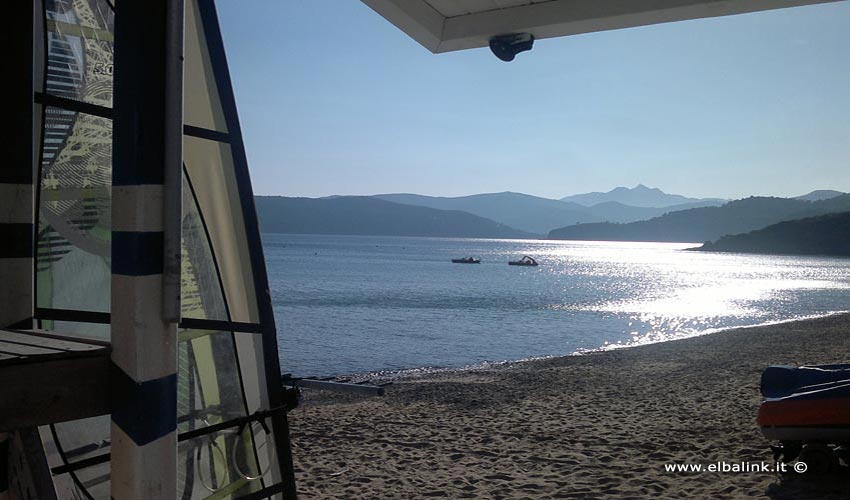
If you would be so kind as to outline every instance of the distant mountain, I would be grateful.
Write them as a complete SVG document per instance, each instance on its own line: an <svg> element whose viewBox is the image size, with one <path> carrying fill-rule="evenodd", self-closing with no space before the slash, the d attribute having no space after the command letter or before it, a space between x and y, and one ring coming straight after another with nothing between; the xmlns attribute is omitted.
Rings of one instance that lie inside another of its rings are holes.
<svg viewBox="0 0 850 500"><path fill-rule="evenodd" d="M702 199L685 197L680 195L668 194L657 188L650 188L639 183L635 188L618 187L606 192L594 192L569 196L560 199L562 201L575 203L588 207L607 202L615 202L636 207L644 207L661 208L690 203L710 203L716 206L725 202L726 200L711 198Z"/></svg>
<svg viewBox="0 0 850 500"><path fill-rule="evenodd" d="M832 190L816 190L807 194L795 197L794 199L809 201L817 201L829 199L846 194L840 191Z"/></svg>
<svg viewBox="0 0 850 500"><path fill-rule="evenodd" d="M504 224L508 226L539 235L544 235L554 228L582 222L599 222L607 219L596 215L586 208L576 204L511 192L501 192L458 197L435 197L412 194L381 194L374 197L382 200L409 205L420 206L443 210L460 210Z"/></svg>
<svg viewBox="0 0 850 500"><path fill-rule="evenodd" d="M548 234L551 239L621 241L664 241L687 242L713 241L725 235L745 233L784 221L850 210L850 195L843 195L830 199L811 202L803 200L767 197L753 197L730 202L720 207L707 207L671 212L653 219L625 224L607 223L595 223L574 225L553 230Z"/></svg>
<svg viewBox="0 0 850 500"><path fill-rule="evenodd" d="M496 238L528 238L534 235L461 211L447 211L395 203L370 197L357 197L341 196L321 199L268 196L255 196L255 202L262 232L315 234L364 235Z"/></svg>
<svg viewBox="0 0 850 500"><path fill-rule="evenodd" d="M850 256L850 212L839 213L782 222L749 233L723 237L713 243L708 241L701 247L694 249L703 251L775 254L823 255L836 256Z"/></svg>
<svg viewBox="0 0 850 500"><path fill-rule="evenodd" d="M607 202L599 203L590 207L583 207L587 212L595 215L598 221L609 222L631 222L648 219L662 215L668 211L668 209L652 207L641 207L631 206L615 201L609 201ZM590 221L581 221L585 223Z"/></svg>
<svg viewBox="0 0 850 500"><path fill-rule="evenodd" d="M654 207L638 207L621 204L623 203L610 201L587 207L587 211L592 214L598 219L607 222L612 222L625 223L646 220L663 215L670 212L710 206L718 206L720 203L713 201L701 201L681 204L658 208Z"/></svg>
<svg viewBox="0 0 850 500"><path fill-rule="evenodd" d="M410 205L421 206L444 210L460 210L493 220L514 228L544 236L552 229L570 224L597 222L631 222L660 216L667 212L704 206L715 206L718 202L710 201L698 201L661 208L629 206L615 201L606 202L587 207L574 203L537 197L521 193L503 192L457 197L435 197L412 194L383 194L374 196L383 200Z"/></svg>

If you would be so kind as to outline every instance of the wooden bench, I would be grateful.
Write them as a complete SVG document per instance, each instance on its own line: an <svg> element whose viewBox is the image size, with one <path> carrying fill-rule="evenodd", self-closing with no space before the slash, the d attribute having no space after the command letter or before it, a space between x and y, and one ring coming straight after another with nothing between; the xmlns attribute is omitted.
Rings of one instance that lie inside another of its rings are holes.
<svg viewBox="0 0 850 500"><path fill-rule="evenodd" d="M109 413L110 343L74 335L36 330L0 330L0 431L11 430L90 417Z"/></svg>

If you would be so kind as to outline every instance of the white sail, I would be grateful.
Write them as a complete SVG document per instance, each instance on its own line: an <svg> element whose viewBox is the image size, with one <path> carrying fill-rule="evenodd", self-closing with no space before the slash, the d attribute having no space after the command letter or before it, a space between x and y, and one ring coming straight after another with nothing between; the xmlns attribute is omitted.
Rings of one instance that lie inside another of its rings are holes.
<svg viewBox="0 0 850 500"><path fill-rule="evenodd" d="M275 331L246 160L213 0L187 0L185 7L185 52L182 289L182 322L178 335L178 433L183 437L178 446L178 499L236 499L264 489L270 495L293 490L286 420L281 405ZM106 0L44 0L43 40L45 48L42 66L45 78L36 97L41 132L39 185L37 272L37 317L40 327L109 339L111 170L112 60L113 5ZM109 415L63 423L40 429L60 498L109 498ZM216 432L206 433L205 427L223 424Z"/></svg>

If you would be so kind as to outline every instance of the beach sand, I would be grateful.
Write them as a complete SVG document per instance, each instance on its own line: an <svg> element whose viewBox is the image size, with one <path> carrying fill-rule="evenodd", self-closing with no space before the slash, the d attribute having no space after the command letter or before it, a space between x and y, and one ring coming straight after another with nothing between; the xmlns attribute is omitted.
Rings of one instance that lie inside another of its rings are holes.
<svg viewBox="0 0 850 500"><path fill-rule="evenodd" d="M305 390L305 403L290 414L297 483L301 499L352 499L477 498L504 499L585 498L814 499L850 498L850 478L844 475L815 478L788 473L782 479L773 473L667 472L664 464L756 463L772 461L769 445L754 422L760 400L759 375L768 364L818 364L850 361L850 314L756 328L732 330L695 338L591 354L511 364L482 370L442 372L395 382L383 397L364 399Z"/></svg>

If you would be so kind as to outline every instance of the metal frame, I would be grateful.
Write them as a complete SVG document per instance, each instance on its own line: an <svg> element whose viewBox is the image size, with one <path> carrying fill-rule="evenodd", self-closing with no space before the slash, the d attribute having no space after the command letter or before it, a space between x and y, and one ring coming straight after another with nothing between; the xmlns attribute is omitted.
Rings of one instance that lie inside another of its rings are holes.
<svg viewBox="0 0 850 500"><path fill-rule="evenodd" d="M56 107L75 112L88 114L112 120L114 115L113 109L107 107L67 98L43 92L34 92L34 99L36 103L51 107Z"/></svg>
<svg viewBox="0 0 850 500"><path fill-rule="evenodd" d="M276 413L284 412L286 408L282 407L263 411L237 418L185 432L178 435L178 442L181 442L235 427L241 426L255 422L262 422L266 418L273 417ZM51 468L52 475L57 475L71 472L108 462L111 455L109 452L98 455L74 462L69 462L65 459L66 464Z"/></svg>
<svg viewBox="0 0 850 500"><path fill-rule="evenodd" d="M34 92L34 101L39 104L52 107L57 107L71 111L88 114L108 119L113 119L114 113L112 108L107 107L55 95L44 92ZM183 135L231 144L231 137L229 133L221 132L191 125L183 124Z"/></svg>
<svg viewBox="0 0 850 500"><path fill-rule="evenodd" d="M47 308L36 308L35 315L36 320L47 320L73 322L97 324L109 324L112 316L107 312L102 312ZM256 334L263 333L263 328L260 324L196 318L184 318L180 320L178 327L184 329L192 329Z"/></svg>

